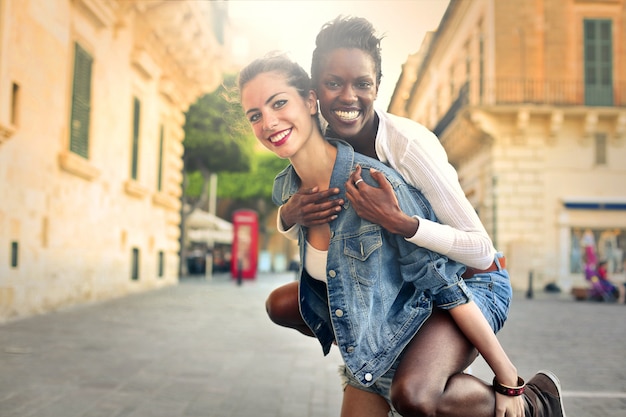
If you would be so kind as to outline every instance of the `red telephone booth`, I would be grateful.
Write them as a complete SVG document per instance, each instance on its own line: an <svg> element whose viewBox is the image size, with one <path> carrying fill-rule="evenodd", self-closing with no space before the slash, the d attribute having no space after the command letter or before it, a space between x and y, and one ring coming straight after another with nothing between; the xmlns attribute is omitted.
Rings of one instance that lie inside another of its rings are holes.
<svg viewBox="0 0 626 417"><path fill-rule="evenodd" d="M243 278L248 279L255 278L257 270L258 258L258 217L256 211L242 209L236 211L233 215L233 237L231 261L231 277L239 279Z"/></svg>

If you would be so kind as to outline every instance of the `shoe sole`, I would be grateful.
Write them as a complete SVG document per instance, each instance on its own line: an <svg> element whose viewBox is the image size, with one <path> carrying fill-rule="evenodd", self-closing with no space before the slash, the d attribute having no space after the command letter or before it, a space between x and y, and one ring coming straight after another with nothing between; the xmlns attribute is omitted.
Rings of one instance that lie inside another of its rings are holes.
<svg viewBox="0 0 626 417"><path fill-rule="evenodd" d="M566 417L563 401L562 390L561 384L559 379L552 371L546 370L541 370L536 373L538 374L542 374L549 378L555 385L557 387L557 391L559 395L559 401L561 412L563 417Z"/></svg>

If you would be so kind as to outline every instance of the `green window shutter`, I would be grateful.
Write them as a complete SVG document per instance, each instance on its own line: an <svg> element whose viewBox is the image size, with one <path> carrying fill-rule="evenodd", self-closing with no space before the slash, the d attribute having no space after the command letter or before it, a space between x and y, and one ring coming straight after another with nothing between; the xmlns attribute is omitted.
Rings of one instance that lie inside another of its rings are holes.
<svg viewBox="0 0 626 417"><path fill-rule="evenodd" d="M606 165L608 160L607 156L608 152L607 141L607 137L606 133L596 133L595 138L595 165L600 166Z"/></svg>
<svg viewBox="0 0 626 417"><path fill-rule="evenodd" d="M584 60L585 82L585 104L591 106L613 106L613 79L612 74L613 68L612 57L613 53L612 42L612 28L610 20L584 20Z"/></svg>
<svg viewBox="0 0 626 417"><path fill-rule="evenodd" d="M90 105L91 82L93 59L77 42L75 45L75 57L72 96L70 128L70 151L88 159L89 143Z"/></svg>
<svg viewBox="0 0 626 417"><path fill-rule="evenodd" d="M19 263L19 245L17 241L12 241L11 244L11 267L13 268L17 268Z"/></svg>
<svg viewBox="0 0 626 417"><path fill-rule="evenodd" d="M164 133L164 128L161 124L160 129L159 146L158 165L157 190L160 192L162 190L163 163Z"/></svg>
<svg viewBox="0 0 626 417"><path fill-rule="evenodd" d="M140 253L138 248L132 248L131 267L131 280L139 280L140 268Z"/></svg>
<svg viewBox="0 0 626 417"><path fill-rule="evenodd" d="M139 99L135 97L134 99L133 112L133 139L132 146L131 169L131 177L134 181L138 179L138 161L139 143L140 111L141 105Z"/></svg>
<svg viewBox="0 0 626 417"><path fill-rule="evenodd" d="M164 276L165 261L164 252L165 251L159 251L158 254L158 277L161 278Z"/></svg>

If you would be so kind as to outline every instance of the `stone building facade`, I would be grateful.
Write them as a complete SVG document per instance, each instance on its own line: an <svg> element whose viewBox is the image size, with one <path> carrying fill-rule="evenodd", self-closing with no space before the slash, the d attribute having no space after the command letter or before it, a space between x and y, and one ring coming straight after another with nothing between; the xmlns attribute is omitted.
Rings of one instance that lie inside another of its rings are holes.
<svg viewBox="0 0 626 417"><path fill-rule="evenodd" d="M49 311L70 305L121 296L138 291L177 283L184 112L199 96L212 91L220 84L225 63L222 24L222 2L114 0L0 0L0 321Z"/></svg>
<svg viewBox="0 0 626 417"><path fill-rule="evenodd" d="M527 289L532 275L533 288L541 288L552 281L564 290L585 283L583 272L587 258L607 259L613 280L624 280L624 251L626 244L626 56L626 0L478 0L466 1L452 0L437 30L426 37L419 52L407 59L389 107L390 112L421 122L438 135L459 175L460 182L499 250L505 252L515 289Z"/></svg>

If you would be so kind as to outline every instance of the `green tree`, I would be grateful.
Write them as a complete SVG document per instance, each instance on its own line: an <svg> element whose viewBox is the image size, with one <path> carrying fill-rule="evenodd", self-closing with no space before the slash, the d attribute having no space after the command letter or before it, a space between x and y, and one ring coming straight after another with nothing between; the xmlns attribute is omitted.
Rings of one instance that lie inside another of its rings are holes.
<svg viewBox="0 0 626 417"><path fill-rule="evenodd" d="M223 173L219 175L218 186L218 198L232 199L231 212L238 208L251 208L257 211L259 218L260 233L262 238L261 248L266 248L270 234L270 230L266 230L267 217L275 209L271 196L274 178L278 173L288 165L289 161L278 157L272 153L265 151L255 153L250 171L239 173Z"/></svg>
<svg viewBox="0 0 626 417"><path fill-rule="evenodd" d="M203 181L200 187L196 184L189 189L186 177L184 182L186 202L192 208L205 204L208 193L209 178L211 173L234 172L246 172L250 170L253 150L254 138L247 126L247 122L236 99L232 98L235 87L236 79L235 75L225 75L223 84L215 91L204 96L191 106L186 114L186 119L184 127L185 137L183 142L184 150L184 176L193 175L197 178L199 174Z"/></svg>
<svg viewBox="0 0 626 417"><path fill-rule="evenodd" d="M236 83L236 75L224 75L223 84L215 91L202 97L187 110L184 128L185 136L183 142L184 149L183 188L181 217L180 276L185 273L186 251L184 239L186 235L186 219L196 208L206 205L209 195L210 177L212 173L233 172L246 172L250 170L255 139L247 126L247 122L237 100L233 99Z"/></svg>
<svg viewBox="0 0 626 417"><path fill-rule="evenodd" d="M289 161L284 159L280 159L272 153L261 151L255 154L249 172L227 173L220 174L218 188L218 197L222 198L226 197L243 200L256 199L263 199L270 204L274 177L288 165Z"/></svg>

